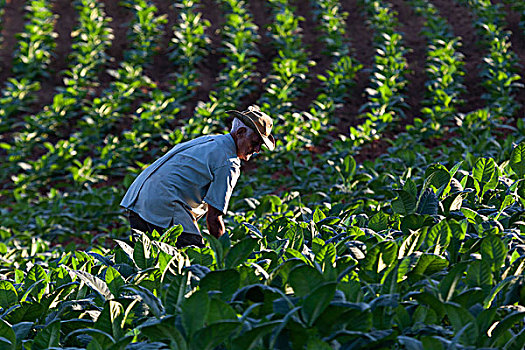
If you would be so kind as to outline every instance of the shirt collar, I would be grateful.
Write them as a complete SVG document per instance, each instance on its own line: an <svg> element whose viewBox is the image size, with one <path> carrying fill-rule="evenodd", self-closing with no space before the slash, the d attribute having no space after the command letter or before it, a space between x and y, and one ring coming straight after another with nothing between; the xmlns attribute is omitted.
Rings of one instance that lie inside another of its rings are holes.
<svg viewBox="0 0 525 350"><path fill-rule="evenodd" d="M232 136L228 133L229 134L223 135L224 140L224 145L227 153L229 157L233 157L237 158L237 147L234 140Z"/></svg>

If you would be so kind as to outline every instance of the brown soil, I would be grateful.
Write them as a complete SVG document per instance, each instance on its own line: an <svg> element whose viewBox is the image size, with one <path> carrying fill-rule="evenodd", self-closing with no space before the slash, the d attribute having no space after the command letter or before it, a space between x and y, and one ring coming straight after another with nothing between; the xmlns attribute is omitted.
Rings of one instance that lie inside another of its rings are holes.
<svg viewBox="0 0 525 350"><path fill-rule="evenodd" d="M318 89L320 85L320 81L317 76L324 73L330 66L331 60L327 55L323 54L326 45L320 40L323 33L319 30L317 21L314 17L310 2L311 1L297 0L292 3L296 8L295 13L305 20L299 23L302 31L302 39L303 47L308 56L308 58L316 63L315 66L310 67L307 76L307 85L300 93L300 98L294 104L294 108L300 111L307 110L310 104L318 95Z"/></svg>
<svg viewBox="0 0 525 350"><path fill-rule="evenodd" d="M169 2L158 0L152 0L158 10L157 13L160 15L165 15L167 20L163 37L157 49L157 53L153 58L153 64L146 69L146 75L152 79L161 90L169 90L170 81L169 76L173 74L176 68L169 59L169 53L168 48L173 37L173 27L176 23L178 16L176 9L171 2Z"/></svg>
<svg viewBox="0 0 525 350"><path fill-rule="evenodd" d="M43 79L41 83L41 89L38 94L39 98L37 103L33 106L33 111L38 111L44 106L52 102L53 96L50 92L55 90L59 86L64 86L62 72L67 68L68 62L67 58L71 50L72 39L71 34L77 24L77 16L71 0L58 0L53 3L53 13L57 15L54 31L58 36L56 40L56 47L53 53L53 57L49 66L51 73L50 79Z"/></svg>
<svg viewBox="0 0 525 350"><path fill-rule="evenodd" d="M347 103L335 114L341 119L338 128L341 133L348 133L348 126L358 124L359 109L366 101L365 90L369 85L370 70L373 66L374 49L372 43L372 32L368 28L358 0L340 0L343 10L349 13L347 21L347 32L353 56L365 67L357 73L356 85L351 91ZM466 112L485 106L481 96L485 91L481 84L479 67L486 52L479 44L479 39L473 26L473 16L470 10L452 0L430 0L450 23L454 33L462 38L461 52L465 55L465 77L464 82L467 91L460 97L466 101L459 111ZM426 43L420 34L422 19L414 14L405 0L392 0L393 7L399 14L400 30L405 34L405 47L412 50L406 55L411 71L408 75L407 101L411 108L407 113L408 120L418 115L424 93ZM195 96L187 104L180 118L186 118L192 114L198 101L207 101L210 90L215 86L218 73L223 66L220 62L222 56L219 51L222 39L219 30L224 23L223 9L213 0L201 0L203 17L212 23L206 32L212 41L208 47L210 54L198 67L200 85ZM40 100L35 109L52 100L56 87L63 84L61 73L68 65L67 57L71 49L71 38L69 33L76 25L76 17L71 2L66 0L55 0L53 4L53 11L59 15L55 29L59 35L51 68L54 72L51 78L44 82L42 90L39 94ZM321 53L323 46L319 40L320 32L313 18L313 12L309 1L292 0L297 9L296 13L306 19L302 24L304 48L310 52L309 58L316 61L317 65L311 68L309 73L310 83L302 90L303 95L295 104L296 108L305 109L316 95L317 74L325 71L329 64L329 59ZM117 1L104 0L106 15L114 20L109 24L113 30L114 40L107 53L113 60L100 70L99 79L101 85L95 93L100 95L104 88L108 87L113 78L107 73L107 69L115 69L123 59L123 53L129 46L127 35L132 12ZM258 45L261 56L255 67L258 74L258 90L238 103L242 108L257 101L264 87L263 80L271 70L271 63L276 54L266 30L272 19L270 7L263 1L250 0L246 3L259 29L260 38ZM2 20L2 36L4 41L0 51L0 86L4 86L6 80L11 75L12 57L16 44L15 33L21 32L24 26L23 13L24 0L8 0ZM167 58L172 32L172 28L178 19L177 12L171 1L153 0L160 13L167 15L168 23L151 66L146 68L146 74L152 78L162 90L169 88L170 75L175 69ZM507 28L512 31L512 47L522 65L521 74L525 65L525 40L523 31L518 26L520 15L512 11L510 5L505 5ZM386 145L374 143L363 157L373 159L375 155L386 150ZM525 105L525 89L520 89L517 94L518 101ZM518 115L523 116L523 107Z"/></svg>
<svg viewBox="0 0 525 350"><path fill-rule="evenodd" d="M5 5L3 18L0 19L0 23L2 27L1 35L3 39L2 46L0 50L0 86L3 87L6 80L11 76L11 72L13 56L17 44L16 33L22 32L24 28L24 8L25 0L8 0Z"/></svg>
<svg viewBox="0 0 525 350"><path fill-rule="evenodd" d="M204 19L210 21L210 25L205 32L212 42L209 45L209 53L201 62L198 66L198 77L200 85L197 90L196 94L193 99L186 104L181 117L185 118L189 117L193 114L198 102L201 101L205 102L208 101L208 95L215 85L218 74L224 65L219 61L223 56L219 51L222 40L220 29L223 25L225 21L221 7L216 4L213 0L202 0L200 10Z"/></svg>
<svg viewBox="0 0 525 350"><path fill-rule="evenodd" d="M409 50L406 56L409 71L406 77L408 81L406 93L407 97L406 101L410 108L405 111L406 115L406 119L403 124L411 124L414 118L420 116L421 104L424 97L425 87L425 82L427 79L427 75L425 71L426 59L426 41L423 35L420 33L424 25L424 19L416 14L410 5L402 0L392 0L393 10L398 11L399 29L403 34L403 44L405 48Z"/></svg>
<svg viewBox="0 0 525 350"><path fill-rule="evenodd" d="M247 4L249 10L253 17L253 22L257 25L259 38L257 45L258 50L261 55L258 59L255 70L257 73L257 89L250 95L245 98L240 104L244 109L244 107L255 103L262 92L264 87L264 80L271 70L272 66L271 62L277 53L275 49L272 45L268 27L272 22L272 13L269 4L263 1L251 1Z"/></svg>
<svg viewBox="0 0 525 350"><path fill-rule="evenodd" d="M97 95L99 95L102 91L108 87L113 79L114 78L107 73L108 68L112 70L117 69L120 63L123 59L123 52L128 48L127 31L128 33L129 24L132 19L133 14L129 9L120 5L118 1L110 0L103 0L105 14L113 20L108 24L112 29L114 38L110 47L108 48L107 53L111 60L107 66L108 67L102 67L99 73L99 79L100 85L97 89Z"/></svg>
<svg viewBox="0 0 525 350"><path fill-rule="evenodd" d="M342 9L348 13L346 30L348 35L351 47L351 54L359 63L363 65L363 68L357 72L355 80L356 84L351 91L346 103L336 114L340 119L338 127L341 133L348 133L349 126L356 126L359 122L358 115L360 114L359 110L367 101L365 90L369 85L370 70L373 68L375 51L373 45L373 35L372 31L368 29L365 22L366 20L362 12L362 8L358 4L358 0L341 0Z"/></svg>
<svg viewBox="0 0 525 350"><path fill-rule="evenodd" d="M462 47L458 50L464 54L465 69L464 84L466 89L465 93L461 94L460 98L464 100L464 104L457 109L461 112L466 113L481 108L485 107L485 101L480 97L486 91L481 84L482 80L479 76L480 70L486 50L481 47L479 38L474 27L474 17L471 11L467 8L458 4L454 1L448 0L430 0L439 11L441 16L447 19L452 29L455 36L461 37Z"/></svg>

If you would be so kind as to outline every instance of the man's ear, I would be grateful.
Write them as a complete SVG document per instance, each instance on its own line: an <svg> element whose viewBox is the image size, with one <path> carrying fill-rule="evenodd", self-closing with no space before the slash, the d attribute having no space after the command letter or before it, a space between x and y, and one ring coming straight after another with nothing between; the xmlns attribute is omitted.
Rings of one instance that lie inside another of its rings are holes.
<svg viewBox="0 0 525 350"><path fill-rule="evenodd" d="M246 127L239 127L237 130L237 135L240 136L245 136L245 135L247 131Z"/></svg>

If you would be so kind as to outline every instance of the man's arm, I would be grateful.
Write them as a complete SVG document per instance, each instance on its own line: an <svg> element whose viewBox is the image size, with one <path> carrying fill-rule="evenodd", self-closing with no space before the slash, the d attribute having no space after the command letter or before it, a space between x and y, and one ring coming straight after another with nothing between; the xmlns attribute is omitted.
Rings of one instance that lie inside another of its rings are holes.
<svg viewBox="0 0 525 350"><path fill-rule="evenodd" d="M224 234L225 230L225 226L222 217L223 213L212 206L208 204L208 210L206 218L207 225L209 233L216 238L220 237Z"/></svg>

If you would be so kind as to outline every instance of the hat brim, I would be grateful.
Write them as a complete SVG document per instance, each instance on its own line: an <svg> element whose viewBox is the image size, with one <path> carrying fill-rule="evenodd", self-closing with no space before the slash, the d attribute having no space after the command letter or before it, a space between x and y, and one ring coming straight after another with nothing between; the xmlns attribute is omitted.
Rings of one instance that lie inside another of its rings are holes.
<svg viewBox="0 0 525 350"><path fill-rule="evenodd" d="M243 122L244 124L252 129L257 132L262 139L265 146L272 152L275 148L275 141L274 136L270 134L268 137L262 134L257 127L252 119L247 115L235 110L231 110L227 111L228 114L232 114Z"/></svg>

